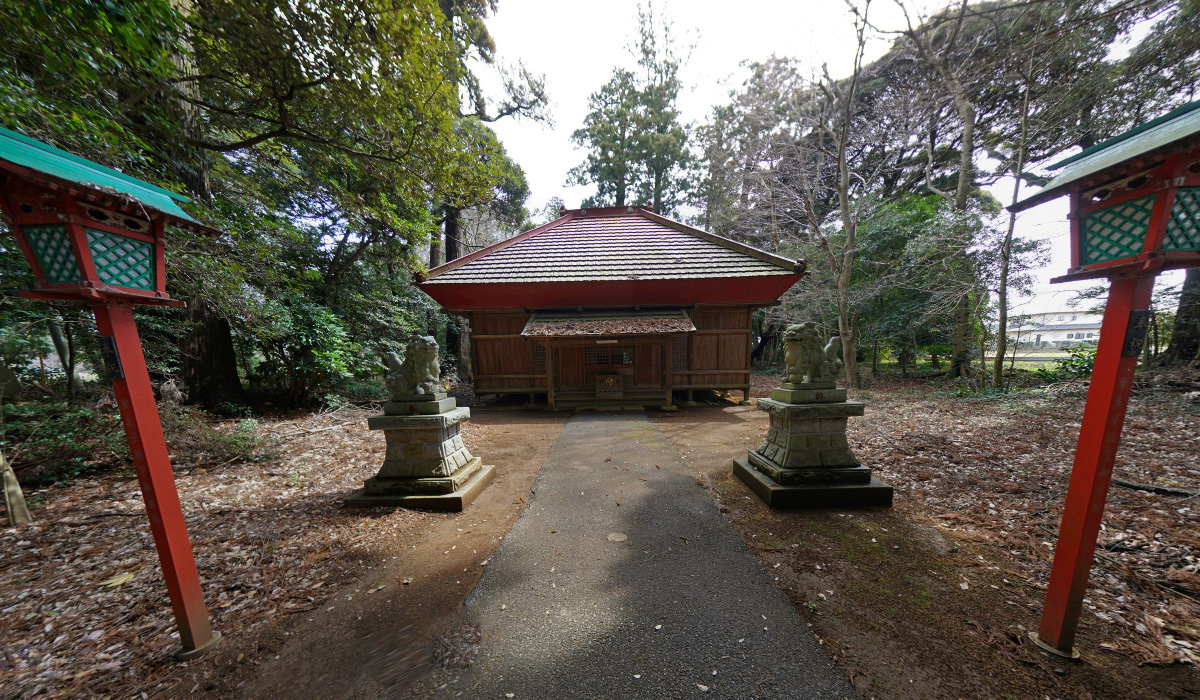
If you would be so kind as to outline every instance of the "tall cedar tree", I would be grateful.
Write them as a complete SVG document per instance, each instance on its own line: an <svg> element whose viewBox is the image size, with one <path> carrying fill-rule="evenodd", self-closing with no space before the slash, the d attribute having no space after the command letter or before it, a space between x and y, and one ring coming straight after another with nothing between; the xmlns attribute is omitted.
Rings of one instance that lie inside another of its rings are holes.
<svg viewBox="0 0 1200 700"><path fill-rule="evenodd" d="M656 212L671 215L687 198L693 159L688 148L688 130L680 123L677 105L681 84L678 74L682 62L675 50L669 24L662 27L656 25L652 8L639 9L638 39L633 51L638 67L635 71L615 67L610 81L589 97L589 112L582 127L572 134L573 143L588 150L585 161L571 171L567 182L574 184L596 184L597 194L584 202L585 206L626 206L632 196L637 203L648 203Z"/></svg>

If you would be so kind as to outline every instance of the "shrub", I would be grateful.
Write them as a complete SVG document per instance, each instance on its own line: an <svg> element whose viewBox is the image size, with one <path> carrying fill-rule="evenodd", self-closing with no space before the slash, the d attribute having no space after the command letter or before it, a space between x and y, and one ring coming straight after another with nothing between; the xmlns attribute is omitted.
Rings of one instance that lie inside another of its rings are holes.
<svg viewBox="0 0 1200 700"><path fill-rule="evenodd" d="M33 487L70 480L93 470L113 466L128 458L128 449L119 416L82 406L71 407L61 402L6 403L2 408L3 424L0 442L23 485Z"/></svg>
<svg viewBox="0 0 1200 700"><path fill-rule="evenodd" d="M120 417L116 413L85 406L70 407L61 402L6 403L2 410L3 422L0 426L0 443L24 487L35 487L62 482L103 470L129 465L131 460ZM273 445L258 436L258 421L248 417L227 428L215 425L208 415L194 408L170 406L161 409L160 418L174 467L190 467L225 464L240 461L256 462L271 458Z"/></svg>
<svg viewBox="0 0 1200 700"><path fill-rule="evenodd" d="M1084 345L1070 349L1068 358L1056 360L1054 367L1049 369L1039 368L1034 371L1039 378L1048 383L1061 382L1090 377L1095 362L1096 350L1096 345Z"/></svg>

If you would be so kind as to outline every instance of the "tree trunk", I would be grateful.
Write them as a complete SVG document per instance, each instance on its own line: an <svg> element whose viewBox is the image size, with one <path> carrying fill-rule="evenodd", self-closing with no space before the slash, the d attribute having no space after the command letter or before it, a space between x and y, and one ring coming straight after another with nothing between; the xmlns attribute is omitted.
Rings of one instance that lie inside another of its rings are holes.
<svg viewBox="0 0 1200 700"><path fill-rule="evenodd" d="M429 254L429 269L432 269L443 264L442 242L440 236L440 231L435 231L431 236Z"/></svg>
<svg viewBox="0 0 1200 700"><path fill-rule="evenodd" d="M0 404L10 397L15 395L22 390L22 385L14 371L8 366L0 361Z"/></svg>
<svg viewBox="0 0 1200 700"><path fill-rule="evenodd" d="M60 365L65 372L68 365L68 352L67 343L60 326L57 321L50 319L47 322L47 329L59 359Z"/></svg>
<svg viewBox="0 0 1200 700"><path fill-rule="evenodd" d="M68 396L68 405L74 405L77 394L76 389L76 347L73 334L69 330L66 334L67 356L67 362L64 366L68 382L67 390Z"/></svg>
<svg viewBox="0 0 1200 700"><path fill-rule="evenodd" d="M1161 365L1181 365L1193 363L1200 367L1200 268L1192 268L1187 271L1175 317L1174 326L1170 341L1160 360Z"/></svg>
<svg viewBox="0 0 1200 700"><path fill-rule="evenodd" d="M777 360L780 337L781 326L771 321L767 318L764 318L759 329L758 342L752 349L750 358L752 363L756 363L760 366L765 367L774 365Z"/></svg>
<svg viewBox="0 0 1200 700"><path fill-rule="evenodd" d="M839 314L838 323L843 355L843 363L846 374L846 387L852 389L860 389L857 366L857 335L852 325L853 321L850 316L847 302L839 284Z"/></svg>
<svg viewBox="0 0 1200 700"><path fill-rule="evenodd" d="M249 403L247 395L241 384L237 371L237 361L230 326L227 320L217 315L204 299L192 299L183 314L189 328L181 343L182 358L181 379L189 402L211 408L217 408L222 404L245 405Z"/></svg>
<svg viewBox="0 0 1200 700"><path fill-rule="evenodd" d="M464 247L462 243L461 218L461 209L448 206L444 208L445 223L444 228L444 240L445 262L450 262L459 258L464 254Z"/></svg>
<svg viewBox="0 0 1200 700"><path fill-rule="evenodd" d="M978 348L980 359L980 388L987 388L990 377L984 368L985 364L986 352L988 340L988 330L983 318L985 312L987 295L981 291L980 295L981 303L977 305L973 323L974 327L978 328L979 332L976 337L978 344Z"/></svg>
<svg viewBox="0 0 1200 700"><path fill-rule="evenodd" d="M59 323L50 318L47 322L47 328L68 383L68 394L70 395L82 388L82 382L74 370L73 354L69 349L67 340ZM45 381L45 375L42 380Z"/></svg>
<svg viewBox="0 0 1200 700"><path fill-rule="evenodd" d="M458 376L460 381L465 382L473 382L473 369L471 361L472 356L470 351L471 333L471 326L469 320L464 318L459 321L460 336L458 347L458 355L460 359Z"/></svg>
<svg viewBox="0 0 1200 700"><path fill-rule="evenodd" d="M461 237L461 209L447 205L443 207L444 215L444 240L445 262L450 262L462 256L463 252ZM465 363L460 347L462 336L460 329L460 319L452 316L446 323L446 340L444 348L446 355L455 357L458 361L455 365L461 368Z"/></svg>
<svg viewBox="0 0 1200 700"><path fill-rule="evenodd" d="M196 79L197 73L194 59L190 25L184 24L180 51L171 56L181 80L177 84L180 93L177 99L181 117L180 124L183 134L189 138L198 141L203 140L204 136L200 110L196 103L200 100L200 81ZM188 145L187 139L181 138L175 140L170 160L173 168L183 185L194 198L203 202L209 202L212 194L211 172L206 159L208 155L202 149ZM190 18L194 10L192 0L171 0L170 4L184 19Z"/></svg>
<svg viewBox="0 0 1200 700"><path fill-rule="evenodd" d="M969 376L972 345L972 317L969 294L964 294L955 304L953 315L954 326L953 333L953 354L951 360L950 377Z"/></svg>
<svg viewBox="0 0 1200 700"><path fill-rule="evenodd" d="M1001 265L998 283L998 318L995 353L992 376L993 386L999 388L1004 387L1004 365L1007 348L1008 302L1008 291L1013 238L1015 227L1016 213L1010 209L1006 233L1001 245ZM1018 146L1016 167L1014 171L1015 180L1011 201L1014 205L1018 201L1026 153L1028 126L1030 91L1030 81L1027 75L1025 81L1020 136Z"/></svg>
<svg viewBox="0 0 1200 700"><path fill-rule="evenodd" d="M456 316L449 316L446 325L444 351L447 356L451 356L456 358L455 367L461 367L464 363L460 348L462 342L461 323L461 319Z"/></svg>

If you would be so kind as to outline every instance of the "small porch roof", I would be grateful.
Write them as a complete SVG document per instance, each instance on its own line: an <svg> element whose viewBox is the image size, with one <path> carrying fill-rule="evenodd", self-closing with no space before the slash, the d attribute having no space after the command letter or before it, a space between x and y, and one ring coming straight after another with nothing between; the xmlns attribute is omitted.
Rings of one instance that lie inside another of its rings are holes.
<svg viewBox="0 0 1200 700"><path fill-rule="evenodd" d="M554 311L533 313L521 333L522 336L543 338L593 336L675 334L691 332L696 330L691 318L685 309L667 310L630 310L571 312Z"/></svg>

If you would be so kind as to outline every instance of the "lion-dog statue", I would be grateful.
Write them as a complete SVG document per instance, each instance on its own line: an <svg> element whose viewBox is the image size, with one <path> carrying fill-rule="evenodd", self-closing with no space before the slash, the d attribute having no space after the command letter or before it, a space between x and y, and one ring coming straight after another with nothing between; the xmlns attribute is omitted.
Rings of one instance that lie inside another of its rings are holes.
<svg viewBox="0 0 1200 700"><path fill-rule="evenodd" d="M842 361L837 357L841 344L839 336L834 336L823 346L814 321L801 324L792 324L785 329L784 338L786 371L785 381L796 384L833 380L842 367Z"/></svg>

